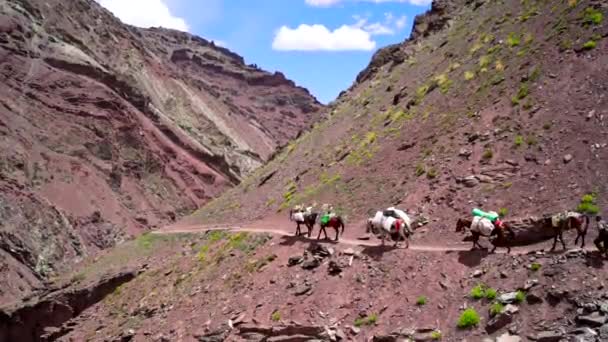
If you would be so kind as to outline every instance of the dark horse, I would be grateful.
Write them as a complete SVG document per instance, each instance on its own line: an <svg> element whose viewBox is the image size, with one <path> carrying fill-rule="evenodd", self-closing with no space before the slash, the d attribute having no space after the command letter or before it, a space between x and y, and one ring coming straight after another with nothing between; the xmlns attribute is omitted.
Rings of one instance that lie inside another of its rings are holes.
<svg viewBox="0 0 608 342"><path fill-rule="evenodd" d="M339 241L338 240L339 235L344 233L344 230L345 226L344 221L342 217L338 215L338 216L331 217L328 222L324 225L321 221L320 224L320 230L318 235L317 240L319 240L322 232L324 233L325 239L329 239L327 234L326 229L328 227L334 228L336 230L336 234L335 241Z"/></svg>
<svg viewBox="0 0 608 342"><path fill-rule="evenodd" d="M494 253L498 245L506 246L507 250L509 254L511 249L509 241L515 239L515 235L511 228L506 225L502 228L495 228L489 236L481 234L480 232L472 231L471 232L473 239L473 249L478 246L479 248L483 248L479 243L479 238L482 236L490 238L493 248L489 253ZM472 226L472 220L464 219L460 218L457 222L456 227L456 232L464 232Z"/></svg>
<svg viewBox="0 0 608 342"><path fill-rule="evenodd" d="M300 225L303 224L307 227L307 236L310 237L312 232L319 213L315 212L294 211L292 208L289 213L289 218L297 223L296 231L295 235L297 236L301 235ZM301 212L301 215L294 215Z"/></svg>
<svg viewBox="0 0 608 342"><path fill-rule="evenodd" d="M551 251L554 251L556 247L557 241L559 239L565 251L566 245L563 239L563 232L572 229L576 229L577 233L575 244L577 246L579 238L582 238L581 248L584 248L585 244L585 238L590 221L589 216L574 212L567 212L569 213L557 214L552 216L544 217L543 224L544 228L553 230L555 235Z"/></svg>

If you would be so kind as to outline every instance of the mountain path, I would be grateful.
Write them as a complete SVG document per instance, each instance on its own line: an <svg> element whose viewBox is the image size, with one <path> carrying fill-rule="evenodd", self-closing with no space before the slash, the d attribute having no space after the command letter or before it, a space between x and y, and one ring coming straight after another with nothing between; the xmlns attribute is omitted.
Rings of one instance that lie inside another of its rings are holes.
<svg viewBox="0 0 608 342"><path fill-rule="evenodd" d="M231 232L267 233L277 236L291 237L296 238L293 232L288 230L267 228L267 227L257 225L244 226L223 224L213 225L178 225L169 226L151 233L163 235L175 234L202 233L215 230L223 230ZM464 252L471 251L471 243L459 243L452 245L445 245L436 244L418 245L410 243L408 250L419 252ZM317 240L313 233L309 239L304 235L298 237L303 240L318 241L322 243L329 243L348 246L377 247L381 245L380 240L368 235L365 239L347 238L340 237L339 241L327 240ZM540 251L538 244L524 247L512 247L509 255L525 255L535 251ZM506 254L506 248L500 247L496 250L495 254ZM330 228L327 233L330 238L334 236L334 231ZM386 241L386 246L392 246L394 242ZM400 249L406 249L403 243L399 243ZM585 250L592 250L588 246ZM580 250L578 247L572 250ZM564 252L558 250L557 252Z"/></svg>

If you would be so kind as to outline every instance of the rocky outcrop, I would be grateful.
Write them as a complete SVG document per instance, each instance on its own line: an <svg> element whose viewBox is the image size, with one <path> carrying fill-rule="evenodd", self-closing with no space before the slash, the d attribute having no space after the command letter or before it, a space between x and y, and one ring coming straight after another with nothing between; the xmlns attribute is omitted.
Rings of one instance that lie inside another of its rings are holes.
<svg viewBox="0 0 608 342"><path fill-rule="evenodd" d="M59 290L30 300L24 304L0 310L0 342L19 341L27 342L40 341L41 337L46 333L48 328L59 327L64 323L78 315L87 308L98 302L111 293L119 286L135 278L139 271L126 271L121 273L103 278L96 282L85 287L74 289ZM64 334L68 333L70 328L54 330L46 337L50 340L54 340Z"/></svg>

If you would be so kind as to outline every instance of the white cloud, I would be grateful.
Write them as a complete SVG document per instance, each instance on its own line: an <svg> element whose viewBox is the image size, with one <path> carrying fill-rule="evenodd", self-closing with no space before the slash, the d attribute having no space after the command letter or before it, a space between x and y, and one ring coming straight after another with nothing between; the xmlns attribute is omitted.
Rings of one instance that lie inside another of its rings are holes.
<svg viewBox="0 0 608 342"><path fill-rule="evenodd" d="M379 3L393 2L404 3L408 3L413 5L424 6L431 4L433 0L351 0L349 1L357 1ZM329 7L349 0L309 0L305 0L306 4L317 7Z"/></svg>
<svg viewBox="0 0 608 342"><path fill-rule="evenodd" d="M376 46L376 42L371 39L371 34L359 27L344 25L332 31L323 25L317 24L311 25L303 24L293 29L283 25L277 32L274 38L272 45L274 50L285 51L348 51L359 50L368 51L373 50Z"/></svg>
<svg viewBox="0 0 608 342"><path fill-rule="evenodd" d="M398 30L404 29L403 28L406 26L407 18L404 14L404 16L402 16L397 19L396 18L395 25Z"/></svg>
<svg viewBox="0 0 608 342"><path fill-rule="evenodd" d="M328 7L336 4L342 1L343 0L305 0L306 4L316 7Z"/></svg>
<svg viewBox="0 0 608 342"><path fill-rule="evenodd" d="M128 24L140 27L162 27L184 31L188 31L189 27L184 19L173 15L169 8L163 0L95 0L124 22Z"/></svg>

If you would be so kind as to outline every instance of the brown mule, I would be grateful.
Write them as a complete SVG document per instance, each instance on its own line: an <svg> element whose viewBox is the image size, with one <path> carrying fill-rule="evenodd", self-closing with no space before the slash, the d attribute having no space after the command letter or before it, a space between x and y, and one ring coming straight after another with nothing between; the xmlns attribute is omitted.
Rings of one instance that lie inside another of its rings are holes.
<svg viewBox="0 0 608 342"><path fill-rule="evenodd" d="M551 251L554 251L556 247L557 241L559 239L564 250L566 249L566 245L563 239L563 232L573 229L577 230L577 235L575 241L576 246L580 237L582 239L581 248L584 248L585 244L585 238L590 221L589 216L574 212L561 214L550 216L544 218L543 225L546 229L551 229L555 232L553 244ZM554 220L558 222L554 226Z"/></svg>
<svg viewBox="0 0 608 342"><path fill-rule="evenodd" d="M505 224L503 228L495 228L490 235L484 235L479 232L471 231L473 238L473 250L477 247L482 248L482 247L479 243L479 239L481 236L488 237L494 248L489 253L494 253L498 245L506 246L508 254L511 251L510 242L514 239L515 235L512 229ZM460 218L457 222L456 227L456 232L465 232L468 228L469 231L472 224L472 220L464 219ZM493 240L492 237L496 237Z"/></svg>

